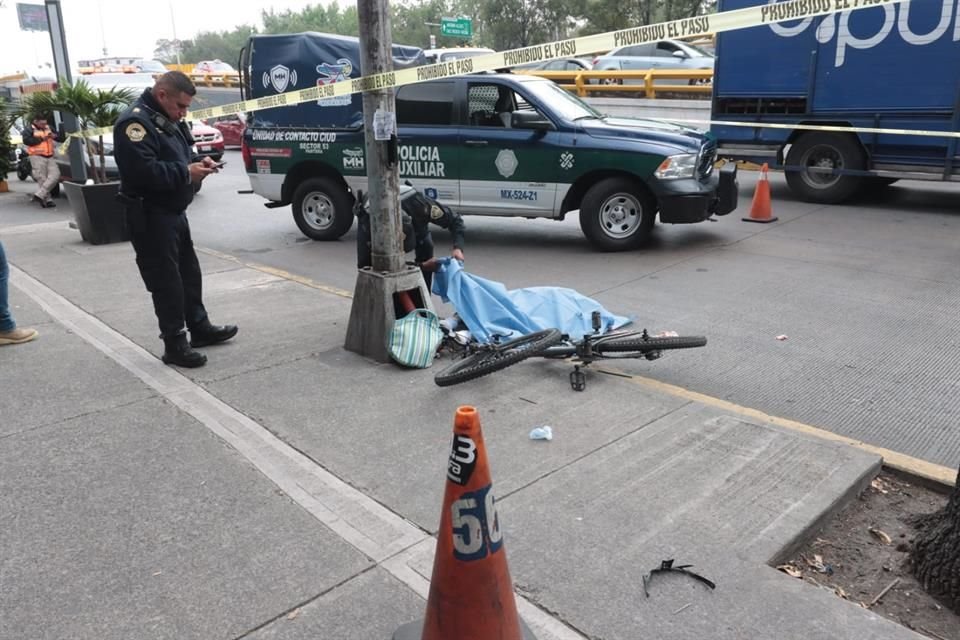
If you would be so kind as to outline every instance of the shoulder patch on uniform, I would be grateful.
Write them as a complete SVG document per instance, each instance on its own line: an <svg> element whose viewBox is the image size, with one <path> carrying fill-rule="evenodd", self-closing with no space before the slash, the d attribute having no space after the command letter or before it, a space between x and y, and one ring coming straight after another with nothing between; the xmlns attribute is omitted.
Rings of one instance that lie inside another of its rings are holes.
<svg viewBox="0 0 960 640"><path fill-rule="evenodd" d="M443 209L442 209L437 205L432 205L431 207L430 216L432 220L438 220L443 217L444 213Z"/></svg>
<svg viewBox="0 0 960 640"><path fill-rule="evenodd" d="M135 107L132 111L134 113L138 113L140 112L140 108L139 107Z"/></svg>
<svg viewBox="0 0 960 640"><path fill-rule="evenodd" d="M125 130L125 133L132 142L139 142L143 140L146 135L146 131L143 125L137 122L135 122L128 125Z"/></svg>

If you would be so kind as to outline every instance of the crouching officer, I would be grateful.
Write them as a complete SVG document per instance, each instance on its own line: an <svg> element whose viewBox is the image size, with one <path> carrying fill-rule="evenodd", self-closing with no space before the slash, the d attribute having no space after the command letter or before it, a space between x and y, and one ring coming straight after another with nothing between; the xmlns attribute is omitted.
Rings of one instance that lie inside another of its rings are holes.
<svg viewBox="0 0 960 640"><path fill-rule="evenodd" d="M194 156L192 150L194 142L184 119L196 90L190 79L181 72L172 71L164 74L118 119L113 131L114 153L120 174L121 188L120 199L125 205L127 221L141 277L152 298L164 347L163 362L184 367L199 367L206 363L206 356L193 349L223 342L236 335L239 329L234 325L218 326L211 324L202 301L202 274L192 241L186 210L194 197L195 189L207 175L218 172L218 166L211 158ZM189 344L183 325L191 332Z"/></svg>
<svg viewBox="0 0 960 640"><path fill-rule="evenodd" d="M408 183L400 186L401 211L404 253L415 251L415 264L421 268L427 288L431 289L433 272L440 266L434 256L434 247L429 226L431 223L450 231L453 238L451 257L463 262L465 257L463 253L465 226L461 215L453 211L448 207L421 193ZM372 263L371 227L366 198L362 192L358 192L358 201L354 208L358 221L357 248L359 268L369 267Z"/></svg>

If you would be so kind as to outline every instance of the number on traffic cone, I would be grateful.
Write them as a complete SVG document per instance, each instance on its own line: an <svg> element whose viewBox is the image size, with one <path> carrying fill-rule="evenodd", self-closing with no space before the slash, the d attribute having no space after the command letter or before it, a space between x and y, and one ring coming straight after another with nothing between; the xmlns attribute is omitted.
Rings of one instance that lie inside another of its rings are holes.
<svg viewBox="0 0 960 640"><path fill-rule="evenodd" d="M429 595L424 620L404 625L395 632L392 640L535 640L534 635L519 617L507 562L500 519L498 515L478 413L474 407L462 406L456 411L453 442L448 464L446 485Z"/></svg>
<svg viewBox="0 0 960 640"><path fill-rule="evenodd" d="M769 223L777 220L778 218L772 215L772 209L770 188L768 176L768 164L764 163L761 169L761 174L756 186L751 209L750 216L742 218L743 221L765 223Z"/></svg>

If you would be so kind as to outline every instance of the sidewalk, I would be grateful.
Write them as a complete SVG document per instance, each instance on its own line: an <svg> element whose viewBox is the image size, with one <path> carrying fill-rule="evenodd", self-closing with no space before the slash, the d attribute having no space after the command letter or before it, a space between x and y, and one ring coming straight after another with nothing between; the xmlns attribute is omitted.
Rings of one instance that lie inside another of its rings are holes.
<svg viewBox="0 0 960 640"><path fill-rule="evenodd" d="M904 639L921 637L858 606L791 578L768 565L810 527L872 478L881 460L861 451L763 424L613 376L593 375L584 394L569 390L566 364L536 360L462 386L442 390L432 383L433 370L411 371L372 363L342 349L351 300L202 252L206 303L214 322L236 322L241 330L235 341L207 350L210 362L199 370L179 370L162 365L152 308L136 272L130 245L86 246L65 221L26 227L0 222L0 233L13 268L11 299L18 323L41 330L37 342L0 350L3 391L0 402L0 638L21 639L389 639L398 626L423 615L455 408L466 403L479 408L521 613L541 640L753 638ZM645 598L640 577L670 557L717 582L715 591L681 576L656 576ZM531 427L552 424L556 438L550 443L529 441Z"/></svg>

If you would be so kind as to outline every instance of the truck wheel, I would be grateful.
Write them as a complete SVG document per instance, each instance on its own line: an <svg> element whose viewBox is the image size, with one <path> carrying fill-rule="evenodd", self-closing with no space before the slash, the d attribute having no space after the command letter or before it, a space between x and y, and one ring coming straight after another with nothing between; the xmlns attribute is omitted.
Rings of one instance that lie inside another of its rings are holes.
<svg viewBox="0 0 960 640"><path fill-rule="evenodd" d="M828 169L864 170L866 165L865 153L853 136L816 132L801 136L791 147L786 159L787 165L791 167L803 167L803 170L786 170L786 179L792 191L805 201L829 204L839 203L853 196L863 186L863 178L859 176L835 175L806 170L807 168Z"/></svg>
<svg viewBox="0 0 960 640"><path fill-rule="evenodd" d="M602 251L621 251L635 248L647 240L653 227L655 219L655 204L643 187L634 181L620 177L613 177L602 180L588 190L581 203L580 214L580 223L582 231L594 247Z"/></svg>
<svg viewBox="0 0 960 640"><path fill-rule="evenodd" d="M311 178L302 182L295 190L292 204L294 220L303 234L311 239L321 241L338 239L349 230L353 222L352 202L349 193L341 186L329 178Z"/></svg>

